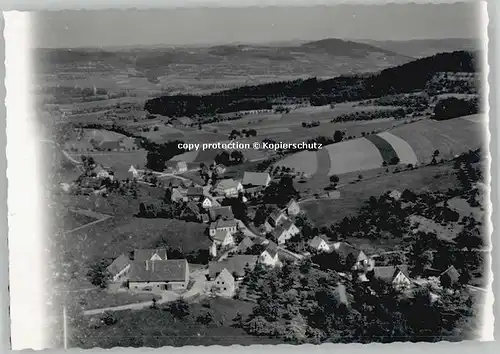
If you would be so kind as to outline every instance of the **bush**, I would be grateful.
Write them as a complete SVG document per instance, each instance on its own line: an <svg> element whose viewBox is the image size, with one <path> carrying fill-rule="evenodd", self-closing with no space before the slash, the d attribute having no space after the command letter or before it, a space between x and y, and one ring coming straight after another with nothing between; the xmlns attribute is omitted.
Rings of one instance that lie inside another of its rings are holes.
<svg viewBox="0 0 500 354"><path fill-rule="evenodd" d="M458 99L454 97L441 100L435 105L434 111L434 119L439 120L445 120L454 118L478 113L479 109L477 100L468 100Z"/></svg>

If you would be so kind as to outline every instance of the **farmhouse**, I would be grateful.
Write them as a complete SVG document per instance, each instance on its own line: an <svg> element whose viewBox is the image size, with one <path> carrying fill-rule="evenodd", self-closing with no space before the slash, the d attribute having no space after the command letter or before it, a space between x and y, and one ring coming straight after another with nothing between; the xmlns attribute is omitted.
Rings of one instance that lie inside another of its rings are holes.
<svg viewBox="0 0 500 354"><path fill-rule="evenodd" d="M442 273L440 274L439 278L442 285L442 286L447 287L452 286L458 284L460 278L460 274L456 268L452 265L446 270Z"/></svg>
<svg viewBox="0 0 500 354"><path fill-rule="evenodd" d="M317 251L324 252L328 252L330 251L330 247L327 241L324 237L320 236L316 236L311 240L309 242L309 247L314 250Z"/></svg>
<svg viewBox="0 0 500 354"><path fill-rule="evenodd" d="M143 262L133 262L129 275L129 289L134 290L152 291L155 290L182 290L187 288L189 277L189 265L186 259L177 259L173 260L150 260Z"/></svg>
<svg viewBox="0 0 500 354"><path fill-rule="evenodd" d="M259 263L272 267L276 266L280 263L278 255L278 249L277 245L273 242L269 242L265 250L260 254L259 259Z"/></svg>
<svg viewBox="0 0 500 354"><path fill-rule="evenodd" d="M235 284L235 280L232 274L225 268L224 268L214 280L213 288L216 294L220 296L227 297L233 297L235 293L236 288Z"/></svg>
<svg viewBox="0 0 500 354"><path fill-rule="evenodd" d="M245 172L244 175L243 179L242 184L245 188L250 187L260 187L264 188L268 186L271 181L271 177L268 173L260 172Z"/></svg>
<svg viewBox="0 0 500 354"><path fill-rule="evenodd" d="M133 260L137 262L143 262L157 260L167 260L167 250L165 249L135 249L133 255Z"/></svg>
<svg viewBox="0 0 500 354"><path fill-rule="evenodd" d="M234 245L234 239L230 231L226 230L217 230L212 237L215 244L222 247L225 247Z"/></svg>
<svg viewBox="0 0 500 354"><path fill-rule="evenodd" d="M113 282L117 282L121 280L125 280L129 272L131 266L131 262L129 258L124 254L122 254L117 258L107 267L107 271L111 274L112 280Z"/></svg>
<svg viewBox="0 0 500 354"><path fill-rule="evenodd" d="M234 255L222 261L218 262L210 262L209 267L209 272L208 279L214 279L221 273L223 269L227 269L229 273L233 276L235 280L240 280L244 277L247 270L251 272L254 268L258 260L258 256L248 255Z"/></svg>
<svg viewBox="0 0 500 354"><path fill-rule="evenodd" d="M234 217L231 206L225 206L221 207L216 207L209 210L210 220L215 221L218 219L230 220L234 219Z"/></svg>
<svg viewBox="0 0 500 354"><path fill-rule="evenodd" d="M398 290L403 290L407 289L411 286L411 282L410 277L408 271L408 266L404 265L400 265L398 266L391 266L375 267L373 271L373 277L377 279L391 283L394 288Z"/></svg>
<svg viewBox="0 0 500 354"><path fill-rule="evenodd" d="M225 179L220 181L219 181L217 185L215 190L217 194L226 196L227 197L237 197L239 193L243 191L243 187L241 183L232 179Z"/></svg>
<svg viewBox="0 0 500 354"><path fill-rule="evenodd" d="M300 232L300 231L290 220L286 219L283 222L273 230L272 233L275 242L279 244L283 244L292 237Z"/></svg>
<svg viewBox="0 0 500 354"><path fill-rule="evenodd" d="M233 233L237 231L237 223L234 219L232 220L226 220L220 219L215 222L211 222L209 229L209 234L212 238L213 237L217 231L227 231L231 233Z"/></svg>
<svg viewBox="0 0 500 354"><path fill-rule="evenodd" d="M365 253L361 250L347 243L343 242L337 242L333 244L333 251L337 253L341 261L348 266L354 269L362 269L366 263L367 264L369 260Z"/></svg>
<svg viewBox="0 0 500 354"><path fill-rule="evenodd" d="M212 202L210 198L205 198L202 202L202 207L206 209L211 208L212 206Z"/></svg>
<svg viewBox="0 0 500 354"><path fill-rule="evenodd" d="M300 212L300 207L298 203L293 199L288 203L287 208L287 214L290 216L295 216L299 214Z"/></svg>

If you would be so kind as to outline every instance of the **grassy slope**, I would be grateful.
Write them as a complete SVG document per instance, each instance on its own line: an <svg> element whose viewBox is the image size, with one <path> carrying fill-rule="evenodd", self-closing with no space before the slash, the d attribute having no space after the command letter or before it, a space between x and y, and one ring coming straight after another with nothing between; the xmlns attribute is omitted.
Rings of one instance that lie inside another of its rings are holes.
<svg viewBox="0 0 500 354"><path fill-rule="evenodd" d="M377 178L363 180L354 184L348 184L340 188L341 194L341 199L337 200L318 200L302 203L301 207L306 210L309 218L319 226L331 224L340 220L346 216L350 216L354 215L368 198L373 195L377 196L382 194L391 189L402 190L406 188L416 191L431 190L429 191L445 190L456 185L457 181L452 166L448 164L437 166L428 166L420 168L416 170L403 172L394 174L390 173Z"/></svg>
<svg viewBox="0 0 500 354"><path fill-rule="evenodd" d="M71 344L72 347L90 348L95 347L107 348L116 347L151 347L197 345L227 345L238 344L242 345L259 344L278 344L278 341L260 337L249 336L241 329L231 327L232 320L240 311L244 316L251 312L253 304L236 300L224 299L210 300L210 309L204 308L199 304L191 304L190 309L190 314L187 318L181 319L173 318L169 312L162 309L119 312L115 314L119 322L112 326L95 329L90 328L88 324L88 318L79 318L73 321L74 333ZM214 318L214 324L202 325L196 322L196 317L206 311L210 311Z"/></svg>

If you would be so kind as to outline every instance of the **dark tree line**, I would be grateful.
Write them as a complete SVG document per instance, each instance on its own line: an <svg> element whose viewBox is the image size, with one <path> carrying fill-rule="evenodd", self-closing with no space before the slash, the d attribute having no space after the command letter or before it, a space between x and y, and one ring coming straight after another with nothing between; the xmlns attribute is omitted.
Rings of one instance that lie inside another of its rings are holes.
<svg viewBox="0 0 500 354"><path fill-rule="evenodd" d="M425 89L426 83L438 72L475 72L474 53L463 51L458 51L451 53L441 53L427 58L419 59L403 65L386 69L376 74L370 75L363 75L341 76L325 80L319 80L315 78L276 82L258 85L244 86L207 95L181 95L163 96L146 101L144 109L152 114L159 114L167 116L204 116L248 110L272 109L273 103L288 99L299 101L307 100L312 105L323 105L341 102L369 99L394 94L407 93L419 90Z"/></svg>

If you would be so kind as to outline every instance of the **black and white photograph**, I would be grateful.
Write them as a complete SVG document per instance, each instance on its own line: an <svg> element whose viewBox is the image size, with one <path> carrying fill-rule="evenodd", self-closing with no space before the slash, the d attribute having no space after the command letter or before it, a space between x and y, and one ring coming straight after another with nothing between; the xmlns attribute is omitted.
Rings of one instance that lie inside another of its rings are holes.
<svg viewBox="0 0 500 354"><path fill-rule="evenodd" d="M315 6L42 11L30 13L33 117L40 154L40 188L47 235L43 252L45 267L43 301L46 305L46 347L68 349L300 344L426 342L478 340L483 338L486 297L491 288L490 251L490 170L485 11L480 2L386 4L382 3Z"/></svg>

